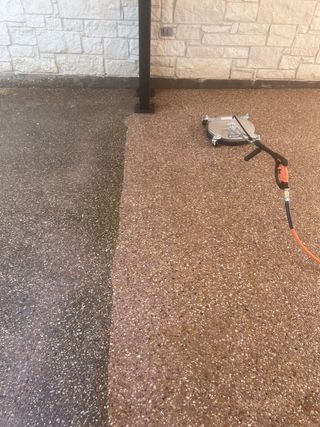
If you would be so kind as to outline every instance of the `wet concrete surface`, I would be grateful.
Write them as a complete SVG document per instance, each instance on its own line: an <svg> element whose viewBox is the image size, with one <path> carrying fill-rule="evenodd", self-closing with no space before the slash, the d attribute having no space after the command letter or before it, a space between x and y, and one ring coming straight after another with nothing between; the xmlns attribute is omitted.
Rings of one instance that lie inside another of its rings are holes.
<svg viewBox="0 0 320 427"><path fill-rule="evenodd" d="M212 147L200 120L207 113L212 116L250 113L263 142L289 158L293 218L301 238L318 254L320 250L320 202L319 179L320 148L317 130L320 124L320 90L198 90L180 91L158 91L156 98L157 113L153 116L134 116L129 119L125 161L125 175L121 203L120 228L112 275L113 287L112 327L110 344L109 389L110 425L137 427L213 427L288 427L320 425L320 269L299 250L290 236L285 214L283 195L274 182L274 162L264 153L247 164L243 159L251 147Z"/></svg>
<svg viewBox="0 0 320 427"><path fill-rule="evenodd" d="M0 427L55 426L107 426L107 374L110 314L112 292L110 278L110 269L118 226L118 208L122 182L125 135L126 129L124 120L131 113L134 103L133 92L125 90L45 89L1 89L0 94L0 264L1 344L0 379Z"/></svg>

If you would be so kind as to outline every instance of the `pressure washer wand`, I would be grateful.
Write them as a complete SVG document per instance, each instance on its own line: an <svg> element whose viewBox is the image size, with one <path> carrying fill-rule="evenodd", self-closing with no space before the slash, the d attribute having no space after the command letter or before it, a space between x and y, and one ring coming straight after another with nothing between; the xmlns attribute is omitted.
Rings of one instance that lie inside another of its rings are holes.
<svg viewBox="0 0 320 427"><path fill-rule="evenodd" d="M241 128L244 132L248 141L249 142L256 146L256 148L244 158L245 162L250 160L263 151L270 155L275 161L275 177L277 185L280 189L284 190L285 206L290 232L295 241L302 251L311 259L319 265L320 265L320 258L318 257L309 250L301 240L293 224L290 207L289 179L288 164L288 160L284 157L278 153L272 150L258 140L252 137L247 131L240 121L236 115L232 117L237 121Z"/></svg>

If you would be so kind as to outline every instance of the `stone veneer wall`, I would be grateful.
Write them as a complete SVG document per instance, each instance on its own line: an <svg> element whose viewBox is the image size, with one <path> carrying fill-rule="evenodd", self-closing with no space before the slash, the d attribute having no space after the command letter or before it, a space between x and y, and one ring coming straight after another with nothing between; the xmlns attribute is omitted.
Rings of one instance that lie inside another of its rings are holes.
<svg viewBox="0 0 320 427"><path fill-rule="evenodd" d="M212 79L263 79L320 80L320 0L152 0L152 75L159 77ZM138 72L138 25L137 0L0 0L0 73L19 74L136 76ZM172 37L160 37L160 27L173 27Z"/></svg>
<svg viewBox="0 0 320 427"><path fill-rule="evenodd" d="M165 40L154 40L152 47L153 75L181 78L218 79L259 79L316 80L320 79L320 1L308 0L159 0L153 10L154 20L154 37L156 38L160 26L174 26L174 38Z"/></svg>
<svg viewBox="0 0 320 427"><path fill-rule="evenodd" d="M35 74L134 76L138 74L138 17L137 0L0 0L0 72Z"/></svg>

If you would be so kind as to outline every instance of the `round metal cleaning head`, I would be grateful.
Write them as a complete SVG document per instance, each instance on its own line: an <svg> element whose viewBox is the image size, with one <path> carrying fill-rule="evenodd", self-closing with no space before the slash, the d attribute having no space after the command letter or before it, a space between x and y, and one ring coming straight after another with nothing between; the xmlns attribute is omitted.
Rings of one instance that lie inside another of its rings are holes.
<svg viewBox="0 0 320 427"><path fill-rule="evenodd" d="M225 116L215 117L211 118L207 116L203 119L203 124L207 126L208 135L210 139L215 146L219 144L232 145L239 145L249 143L250 139L259 140L260 136L255 134L255 127L251 121L249 121L249 115L244 116L237 116L237 120L234 116Z"/></svg>

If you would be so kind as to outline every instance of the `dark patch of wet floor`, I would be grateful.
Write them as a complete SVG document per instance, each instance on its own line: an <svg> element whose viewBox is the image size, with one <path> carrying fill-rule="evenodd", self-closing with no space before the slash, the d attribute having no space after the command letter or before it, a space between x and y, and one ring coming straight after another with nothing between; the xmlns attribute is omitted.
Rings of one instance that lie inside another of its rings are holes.
<svg viewBox="0 0 320 427"><path fill-rule="evenodd" d="M118 226L118 208L122 182L125 135L125 118L131 113L134 100L132 91L123 90L51 89L7 89L0 92L0 277L1 331L0 338L1 352L0 425L4 427L51 426L103 426L107 424L107 373L111 296L110 268Z"/></svg>

